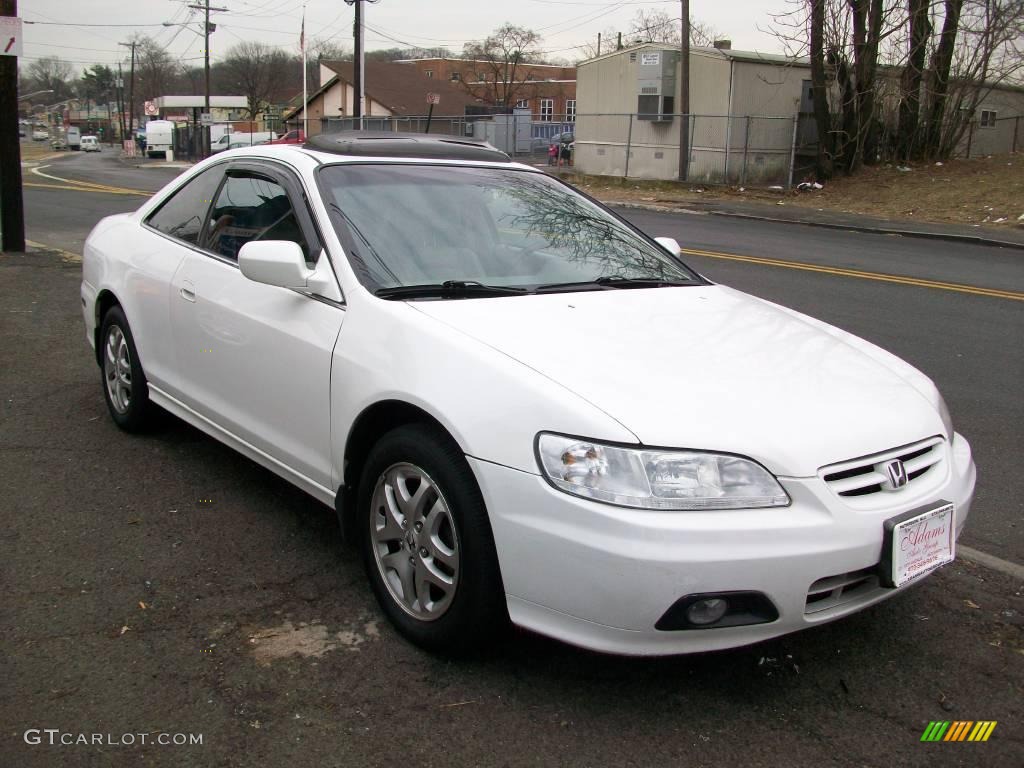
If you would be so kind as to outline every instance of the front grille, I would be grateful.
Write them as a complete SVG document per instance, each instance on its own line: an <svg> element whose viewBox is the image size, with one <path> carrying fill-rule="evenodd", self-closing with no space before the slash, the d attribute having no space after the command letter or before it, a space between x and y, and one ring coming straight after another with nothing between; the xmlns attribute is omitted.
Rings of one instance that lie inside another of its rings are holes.
<svg viewBox="0 0 1024 768"><path fill-rule="evenodd" d="M805 615L820 613L871 595L881 588L875 566L856 571L823 578L814 582L808 590L805 607Z"/></svg>
<svg viewBox="0 0 1024 768"><path fill-rule="evenodd" d="M836 494L847 499L885 492L898 492L906 488L912 488L922 478L930 473L935 474L945 459L944 442L941 437L933 437L917 443L870 456L821 468L820 473L828 487ZM885 466L896 458L902 461L907 475L907 484L899 488L891 487Z"/></svg>

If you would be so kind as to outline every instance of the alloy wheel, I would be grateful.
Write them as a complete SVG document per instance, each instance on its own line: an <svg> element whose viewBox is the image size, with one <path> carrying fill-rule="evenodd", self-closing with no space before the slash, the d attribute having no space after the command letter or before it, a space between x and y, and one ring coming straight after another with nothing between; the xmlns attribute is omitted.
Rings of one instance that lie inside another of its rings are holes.
<svg viewBox="0 0 1024 768"><path fill-rule="evenodd" d="M104 359L104 372L108 394L112 405L116 412L120 414L126 414L131 404L132 387L131 370L131 358L127 340L121 328L116 325L111 325L106 336Z"/></svg>
<svg viewBox="0 0 1024 768"><path fill-rule="evenodd" d="M397 463L388 468L377 480L371 500L370 532L372 549L378 570L392 598L407 614L419 620L430 621L440 618L449 609L458 586L460 553L457 533L448 504L437 485L424 470L410 463Z"/></svg>

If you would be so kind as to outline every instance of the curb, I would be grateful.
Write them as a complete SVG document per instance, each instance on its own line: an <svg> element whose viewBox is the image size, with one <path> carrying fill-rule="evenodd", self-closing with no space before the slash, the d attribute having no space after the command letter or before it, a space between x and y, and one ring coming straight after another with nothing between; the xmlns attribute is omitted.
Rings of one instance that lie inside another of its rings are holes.
<svg viewBox="0 0 1024 768"><path fill-rule="evenodd" d="M615 201L601 201L606 205L622 208L671 213L683 213L693 215L710 215L774 223L799 225L858 232L870 234L891 235L944 241L1024 250L1024 243L1003 240L975 235L936 232L840 223L836 222L822 222L803 219L789 219L719 210L711 210L701 211L693 209Z"/></svg>
<svg viewBox="0 0 1024 768"><path fill-rule="evenodd" d="M956 555L964 559L984 566L1024 582L1024 565L1017 564L975 549L970 547L958 544L956 548Z"/></svg>

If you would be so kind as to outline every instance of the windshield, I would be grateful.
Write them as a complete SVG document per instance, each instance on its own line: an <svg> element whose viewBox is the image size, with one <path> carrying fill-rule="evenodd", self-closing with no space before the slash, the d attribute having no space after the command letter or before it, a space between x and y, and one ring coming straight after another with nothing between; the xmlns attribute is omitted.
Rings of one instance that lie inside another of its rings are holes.
<svg viewBox="0 0 1024 768"><path fill-rule="evenodd" d="M589 283L605 277L700 284L701 280L678 261L589 200L542 173L515 169L366 163L325 166L320 170L320 181L355 270L369 289L463 281L495 286L532 289L547 285Z"/></svg>

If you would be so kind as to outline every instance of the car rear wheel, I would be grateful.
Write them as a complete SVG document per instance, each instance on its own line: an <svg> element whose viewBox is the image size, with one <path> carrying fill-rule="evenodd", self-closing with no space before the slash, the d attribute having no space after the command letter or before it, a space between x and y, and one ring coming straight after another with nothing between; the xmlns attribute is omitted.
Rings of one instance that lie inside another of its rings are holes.
<svg viewBox="0 0 1024 768"><path fill-rule="evenodd" d="M101 367L105 400L112 418L119 427L130 432L138 431L144 427L152 410L148 395L148 386L138 356L130 328L121 308L116 305L106 313L102 322L100 336Z"/></svg>
<svg viewBox="0 0 1024 768"><path fill-rule="evenodd" d="M360 481L358 511L361 548L372 589L389 619L404 636L430 651L453 654L465 653L485 646L487 638L507 626L508 618L493 539L483 500L471 470L455 442L429 426L417 424L400 427L386 434L371 450Z"/></svg>

